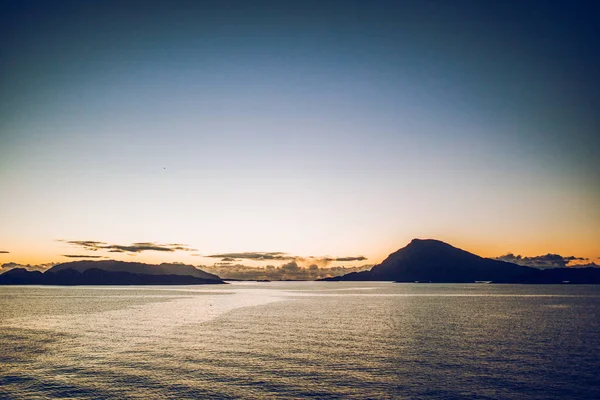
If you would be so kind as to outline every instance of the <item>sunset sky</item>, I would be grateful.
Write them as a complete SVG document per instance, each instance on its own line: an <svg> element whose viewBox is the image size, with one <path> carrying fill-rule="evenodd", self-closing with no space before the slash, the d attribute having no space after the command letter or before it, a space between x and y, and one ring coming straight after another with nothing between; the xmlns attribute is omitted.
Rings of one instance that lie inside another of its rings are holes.
<svg viewBox="0 0 600 400"><path fill-rule="evenodd" d="M594 2L540 1L504 1L494 5L484 1L302 1L296 2L198 1L140 2L86 1L58 2L2 1L0 17L0 262L39 263L75 260L64 255L102 256L121 260L210 264L229 257L251 265L280 265L296 257L314 257L338 265L375 264L416 237L440 239L483 256L499 256L508 252L529 256L555 253L600 261L600 14Z"/></svg>

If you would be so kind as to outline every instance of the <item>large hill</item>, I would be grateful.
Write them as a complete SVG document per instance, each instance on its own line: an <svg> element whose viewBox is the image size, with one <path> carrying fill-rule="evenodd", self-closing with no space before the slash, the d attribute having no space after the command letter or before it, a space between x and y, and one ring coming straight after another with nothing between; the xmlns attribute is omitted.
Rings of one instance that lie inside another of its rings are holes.
<svg viewBox="0 0 600 400"><path fill-rule="evenodd" d="M224 283L218 276L207 273L191 265L177 264L164 264L156 265L140 263L108 260L104 261L77 261L57 265L42 273L38 271L28 271L22 268L10 270L0 276L0 284L85 285L150 285L191 284L215 284Z"/></svg>
<svg viewBox="0 0 600 400"><path fill-rule="evenodd" d="M173 275L192 276L198 278L204 279L221 280L218 276L203 271L191 265L166 263L155 265L136 262L126 262L111 260L104 260L102 261L78 261L59 264L51 268L46 272L56 272L68 269L72 269L79 272L83 272L90 269L98 269L110 272L126 272L134 274L161 275Z"/></svg>
<svg viewBox="0 0 600 400"><path fill-rule="evenodd" d="M439 240L425 239L414 239L405 247L391 254L380 264L375 266L370 270L327 279L334 281L379 281L418 282L471 283L478 281L490 281L500 283L561 283L565 281L572 283L600 283L600 269L588 268L584 269L570 268L562 268L543 270L481 257L450 245Z"/></svg>

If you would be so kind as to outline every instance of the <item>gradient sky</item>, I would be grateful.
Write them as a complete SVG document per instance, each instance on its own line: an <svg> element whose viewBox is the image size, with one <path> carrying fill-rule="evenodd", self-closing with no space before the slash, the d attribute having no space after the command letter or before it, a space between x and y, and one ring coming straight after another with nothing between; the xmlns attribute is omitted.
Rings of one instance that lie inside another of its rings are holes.
<svg viewBox="0 0 600 400"><path fill-rule="evenodd" d="M549 252L597 259L600 255L600 14L596 2L550 1L471 1L211 2L1 1L0 20L0 252L0 262L36 263L68 260L63 254L100 255L126 260L210 263L215 260L196 256L235 252L284 252L299 256L365 257L369 260L344 264L376 263L414 237L437 238L487 257L511 252L531 256ZM191 250L110 253L107 248L94 251L63 242L85 240L123 246L138 242L186 244Z"/></svg>

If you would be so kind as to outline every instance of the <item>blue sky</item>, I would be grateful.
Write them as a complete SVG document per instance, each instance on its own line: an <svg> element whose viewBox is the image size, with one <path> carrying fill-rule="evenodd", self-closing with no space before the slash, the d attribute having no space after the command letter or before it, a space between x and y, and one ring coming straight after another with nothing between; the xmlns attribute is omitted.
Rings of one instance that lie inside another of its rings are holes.
<svg viewBox="0 0 600 400"><path fill-rule="evenodd" d="M76 250L57 240L94 240L125 245L138 242L186 243L202 254L249 251L282 251L301 256L366 256L374 263L414 237L435 237L492 257L509 251L530 255L556 252L595 257L600 229L600 169L598 163L598 11L592 2L501 2L494 4L471 2L231 2L4 2L2 16L2 70L0 104L0 181L4 194L0 201L0 249L11 252L0 257L25 262L47 261ZM142 260L191 261L189 252L144 252L135 256Z"/></svg>

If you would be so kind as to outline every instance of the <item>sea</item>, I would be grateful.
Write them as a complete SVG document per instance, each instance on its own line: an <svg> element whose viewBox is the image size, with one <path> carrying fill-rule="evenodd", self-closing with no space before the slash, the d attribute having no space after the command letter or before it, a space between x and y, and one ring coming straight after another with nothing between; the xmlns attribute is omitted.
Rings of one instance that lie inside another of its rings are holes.
<svg viewBox="0 0 600 400"><path fill-rule="evenodd" d="M21 286L0 286L0 399L434 399L600 399L600 286L573 285L413 284L380 282L235 282L225 285L175 286L65 287Z"/></svg>

